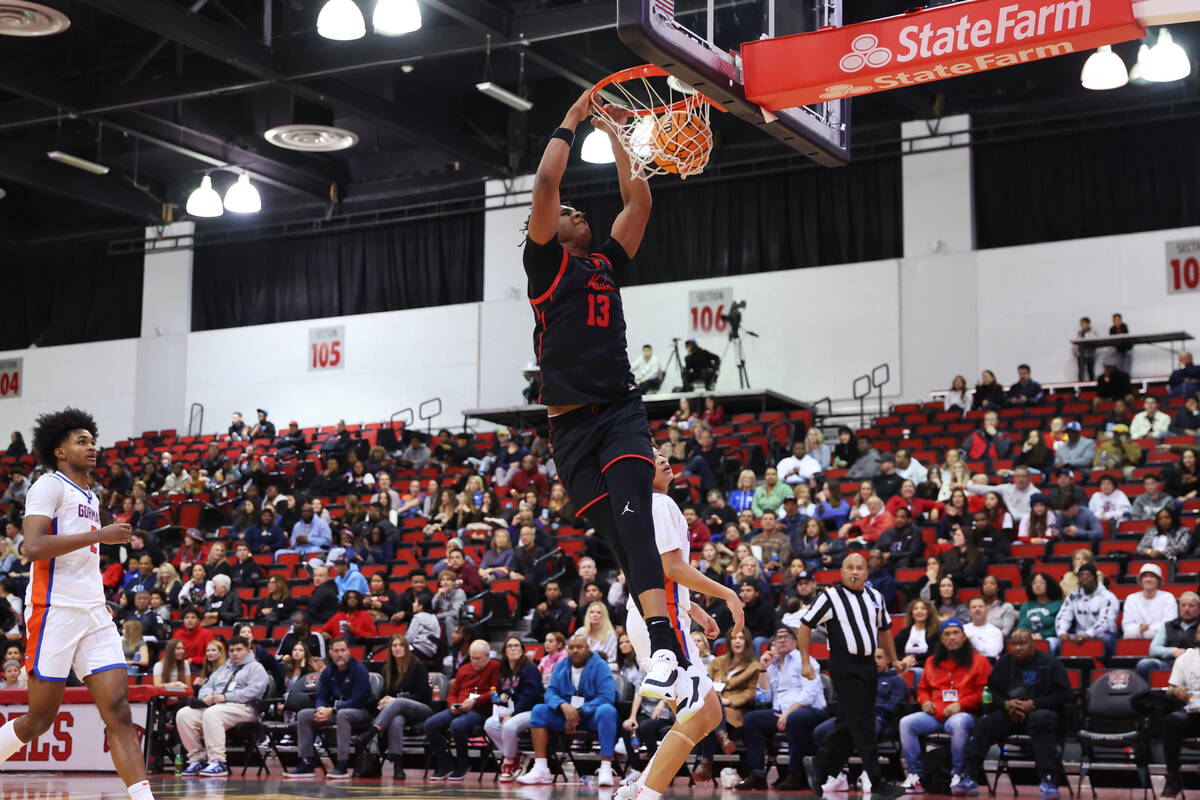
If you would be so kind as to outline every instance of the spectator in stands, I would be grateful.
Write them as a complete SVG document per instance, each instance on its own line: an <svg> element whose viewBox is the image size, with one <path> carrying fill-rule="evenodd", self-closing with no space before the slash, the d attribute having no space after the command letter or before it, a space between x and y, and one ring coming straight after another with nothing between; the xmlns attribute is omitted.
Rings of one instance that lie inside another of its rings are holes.
<svg viewBox="0 0 1200 800"><path fill-rule="evenodd" d="M291 587L287 580L278 574L272 574L267 579L266 592L259 601L259 605L256 617L257 622L265 625L269 628L282 623L291 618L296 609L296 604L291 595Z"/></svg>
<svg viewBox="0 0 1200 800"><path fill-rule="evenodd" d="M1008 458L1012 448L1012 442L1008 435L999 429L999 417L995 410L988 410L984 416L982 426L967 436L962 443L961 447L968 461L983 461L990 472L993 461ZM1001 388L1000 395L1002 403L1003 393ZM978 392L975 399L977 403L979 398Z"/></svg>
<svg viewBox="0 0 1200 800"><path fill-rule="evenodd" d="M405 779L403 767L403 750L404 730L407 725L423 723L433 712L429 705L432 700L427 668L412 652L408 639L402 634L394 634L389 641L389 654L382 669L384 696L379 699L376 706L378 711L371 726L358 740L358 747L364 747L376 735L387 733L387 758L393 762L394 780Z"/></svg>
<svg viewBox="0 0 1200 800"><path fill-rule="evenodd" d="M1004 634L999 628L988 621L988 603L982 596L975 596L968 601L968 610L969 622L965 624L963 630L975 650L981 655L991 660L998 658L1003 651L1004 645Z"/></svg>
<svg viewBox="0 0 1200 800"><path fill-rule="evenodd" d="M849 465L846 478L852 480L859 480L867 478L875 478L880 474L879 463L881 455L871 444L870 440L866 436L861 436L856 439L856 456L853 463Z"/></svg>
<svg viewBox="0 0 1200 800"><path fill-rule="evenodd" d="M506 783L514 780L519 770L518 740L521 735L530 729L533 707L542 701L543 687L538 667L530 661L520 637L514 635L507 637L499 664L498 681L491 690L493 713L484 723L485 732L503 758L499 780Z"/></svg>
<svg viewBox="0 0 1200 800"><path fill-rule="evenodd" d="M1126 399L1132 395L1132 386L1129 373L1120 368L1118 360L1110 355L1105 358L1103 366L1103 372L1097 379L1096 390L1098 400L1113 400Z"/></svg>
<svg viewBox="0 0 1200 800"><path fill-rule="evenodd" d="M231 571L231 566L227 559L226 545L221 541L216 541L211 544L209 551L204 563L207 576L210 580L219 575L229 575Z"/></svg>
<svg viewBox="0 0 1200 800"><path fill-rule="evenodd" d="M408 444L401 452L396 462L399 468L419 470L423 469L429 461L432 455L431 451L424 443L423 437L418 432L414 432L409 436Z"/></svg>
<svg viewBox="0 0 1200 800"><path fill-rule="evenodd" d="M230 567L229 575L235 588L255 588L262 579L262 569L253 559L249 548L245 542L239 542L235 548L236 563Z"/></svg>
<svg viewBox="0 0 1200 800"><path fill-rule="evenodd" d="M1006 406L1006 397L1004 387L997 382L994 373L989 370L982 370L980 381L976 384L973 395L971 410L998 410Z"/></svg>
<svg viewBox="0 0 1200 800"><path fill-rule="evenodd" d="M1193 355L1188 351L1182 351L1178 356L1179 367L1170 374L1168 381L1168 395L1176 397L1190 397L1200 395L1200 365L1193 364Z"/></svg>
<svg viewBox="0 0 1200 800"><path fill-rule="evenodd" d="M921 530L912 521L911 513L907 507L899 507L893 513L893 527L882 534L876 543L887 565L895 569L919 565L922 561L925 548L925 541Z"/></svg>
<svg viewBox="0 0 1200 800"><path fill-rule="evenodd" d="M756 518L760 518L766 510L777 512L785 498L792 495L790 487L779 480L779 475L776 467L766 467L764 484L756 488L754 493L751 507Z"/></svg>
<svg viewBox="0 0 1200 800"><path fill-rule="evenodd" d="M685 345L687 354L685 357L682 378L684 392L692 392L694 384L702 384L708 392L713 390L717 379L720 363L720 358L699 346L694 339L688 339Z"/></svg>
<svg viewBox="0 0 1200 800"><path fill-rule="evenodd" d="M1072 344L1072 351L1077 363L1077 381L1095 381L1094 363L1095 357L1095 348L1085 344ZM1090 319L1086 317L1081 317L1078 330L1075 339L1081 339L1096 338L1096 330L1092 328Z"/></svg>
<svg viewBox="0 0 1200 800"><path fill-rule="evenodd" d="M1101 443L1098 447L1093 462L1093 467L1097 469L1124 469L1127 476L1132 473L1132 469L1140 463L1142 458L1142 447L1130 438L1129 427L1124 424L1117 424L1112 426L1109 432L1100 436Z"/></svg>
<svg viewBox="0 0 1200 800"><path fill-rule="evenodd" d="M1154 395L1148 395L1143 402L1143 410L1135 415L1130 426L1130 434L1133 439L1152 438L1160 440L1168 435L1171 421L1168 415L1160 411L1159 401Z"/></svg>
<svg viewBox="0 0 1200 800"><path fill-rule="evenodd" d="M825 438L820 428L813 426L807 430L804 441L807 453L819 463L822 472L831 469L833 461L833 449L825 442Z"/></svg>
<svg viewBox="0 0 1200 800"><path fill-rule="evenodd" d="M788 537L791 545L790 549L795 553L798 549L796 545L803 539L803 526L807 519L815 517L815 507L810 505L810 513L803 513L800 509L800 502L795 495L786 498L778 513L778 526ZM808 490L807 486L796 487L797 491L802 488Z"/></svg>
<svg viewBox="0 0 1200 800"><path fill-rule="evenodd" d="M274 423L268 420L268 410L260 408L256 409L257 415L257 423L249 430L247 438L252 439L269 439L274 440L276 437L276 429Z"/></svg>
<svg viewBox="0 0 1200 800"><path fill-rule="evenodd" d="M642 346L642 358L633 362L631 369L634 379L642 394L652 393L658 390L661 386L665 373L654 353L651 345L647 344Z"/></svg>
<svg viewBox="0 0 1200 800"><path fill-rule="evenodd" d="M242 601L236 592L231 591L232 582L228 575L220 574L214 577L212 581L212 595L204 602L202 623L205 627L224 626L231 626L236 620L242 616Z"/></svg>
<svg viewBox="0 0 1200 800"><path fill-rule="evenodd" d="M1111 655L1115 648L1119 602L1113 593L1098 583L1096 566L1086 563L1075 570L1080 587L1067 596L1056 618L1056 633L1061 640L1075 641L1100 640L1104 642L1106 656Z"/></svg>
<svg viewBox="0 0 1200 800"><path fill-rule="evenodd" d="M562 632L552 631L545 636L543 641L544 655L538 663L538 667L543 686L549 683L555 666L562 660L566 658L566 637Z"/></svg>
<svg viewBox="0 0 1200 800"><path fill-rule="evenodd" d="M366 467L364 463L360 461L355 461L346 474L345 480L348 485L349 489L357 493L371 493L375 484L375 479L373 475L366 471Z"/></svg>
<svg viewBox="0 0 1200 800"><path fill-rule="evenodd" d="M300 429L297 421L291 420L286 431L279 435L275 442L276 458L289 458L295 456L303 456L308 446L308 439Z"/></svg>
<svg viewBox="0 0 1200 800"><path fill-rule="evenodd" d="M999 579L994 575L990 574L984 576L980 586L980 594L987 607L987 621L1001 630L1002 634L1007 637L1015 627L1018 619L1018 613L1011 603L1005 602L1002 596Z"/></svg>
<svg viewBox="0 0 1200 800"><path fill-rule="evenodd" d="M229 659L213 673L199 690L197 696L204 708L183 707L176 712L176 723L182 745L190 762L184 772L185 776L220 777L230 774L226 765L226 732L236 724L256 720L258 715L254 704L265 695L270 685L271 679L264 667L256 661L248 641L235 636L229 643Z"/></svg>
<svg viewBox="0 0 1200 800"><path fill-rule="evenodd" d="M833 466L837 468L850 468L858 458L859 448L853 431L848 427L843 425L838 427L838 443L834 445L833 456Z"/></svg>
<svg viewBox="0 0 1200 800"><path fill-rule="evenodd" d="M1110 475L1102 475L1099 481L1099 491L1093 494L1089 502L1089 508L1101 523L1108 523L1115 531L1115 526L1121 521L1128 518L1132 512L1132 507L1128 498L1123 491L1117 488L1115 479Z"/></svg>
<svg viewBox="0 0 1200 800"><path fill-rule="evenodd" d="M438 576L438 590L433 597L431 610L435 614L443 629L446 640L450 640L458 626L461 612L466 603L467 595L463 590L457 586L457 577L454 572L447 569L440 572Z"/></svg>
<svg viewBox="0 0 1200 800"><path fill-rule="evenodd" d="M370 688L368 669L351 655L349 641L339 636L330 643L331 663L322 671L319 682L315 708L302 709L297 716L297 741L300 761L297 766L284 772L284 777L295 778L312 777L317 765L314 745L316 726L335 721L337 730L334 766L326 772L326 777L332 779L349 778L348 761L355 738L353 732L368 727L372 718L371 712L375 702Z"/></svg>
<svg viewBox="0 0 1200 800"><path fill-rule="evenodd" d="M804 663L796 646L796 635L789 627L779 627L774 633L771 645L761 657L757 688L772 707L747 712L743 718L743 728L747 749L744 764L751 773L736 786L741 790L766 790L765 769L767 739L776 733L786 733L790 753L796 753L796 759L789 758L789 774L774 785L779 791L804 789L806 784L800 765L800 757L811 753L813 729L827 717L824 690L819 675L819 667L811 658L809 663L816 675L810 680L801 674Z"/></svg>
<svg viewBox="0 0 1200 800"><path fill-rule="evenodd" d="M298 611L292 614L290 621L291 625L281 640L276 652L277 658L290 653L295 644L301 643L306 646L313 657L325 660L326 646L324 638L312 630L312 620L308 613L302 611Z"/></svg>
<svg viewBox="0 0 1200 800"><path fill-rule="evenodd" d="M899 491L886 501L886 509L894 515L900 508L909 511L910 517L918 517L925 520L927 513L931 521L936 521L940 513L945 510L945 505L940 502L924 499L917 496L917 485L911 479L905 479L900 485ZM877 485L882 477L876 481Z"/></svg>
<svg viewBox="0 0 1200 800"><path fill-rule="evenodd" d="M958 597L959 588L955 579L949 574L942 574L942 568L936 557L930 557L925 578L925 582L919 592L919 597L931 603L937 611L939 620L954 618L966 620L969 616L966 604L960 601Z"/></svg>
<svg viewBox="0 0 1200 800"><path fill-rule="evenodd" d="M715 445L713 435L708 428L698 429L696 436L698 446L689 450L689 458L683 472L684 477L694 475L700 478L702 492L722 485L722 478L724 471L725 449Z"/></svg>
<svg viewBox="0 0 1200 800"><path fill-rule="evenodd" d="M978 586L987 569L988 558L978 545L975 532L968 533L959 526L952 530L951 548L942 555L942 561L946 575L952 577L956 585L964 587Z"/></svg>
<svg viewBox="0 0 1200 800"><path fill-rule="evenodd" d="M880 453L878 460L879 475L874 480L875 491L885 503L899 492L904 479L897 474L895 457L890 453Z"/></svg>
<svg viewBox="0 0 1200 800"><path fill-rule="evenodd" d="M1166 490L1171 495L1177 500L1182 502L1197 498L1200 494L1200 463L1198 465L1197 450L1193 448L1186 448L1180 455L1179 459L1168 472Z"/></svg>
<svg viewBox="0 0 1200 800"><path fill-rule="evenodd" d="M314 588L307 605L308 613L315 625L322 625L330 619L338 610L339 597L338 588L332 577L330 567L326 565L311 566L311 578Z"/></svg>
<svg viewBox="0 0 1200 800"><path fill-rule="evenodd" d="M895 523L894 517L886 508L883 501L877 494L867 500L868 515L857 522L850 524L850 533L854 533L856 539L865 544L874 544L886 530L893 528Z"/></svg>
<svg viewBox="0 0 1200 800"><path fill-rule="evenodd" d="M323 555L332 545L332 533L328 524L316 516L311 502L305 502L301 507L301 517L293 527L288 548L276 551L275 555L276 559L284 553L298 553L302 555L319 554Z"/></svg>
<svg viewBox="0 0 1200 800"><path fill-rule="evenodd" d="M138 619L128 618L121 623L122 643L128 674L133 676L144 674L146 670L150 668L150 659L149 648L144 638L142 626Z"/></svg>
<svg viewBox="0 0 1200 800"><path fill-rule="evenodd" d="M481 579L490 585L493 581L507 579L514 554L510 536L507 530L502 529L494 531L478 572Z"/></svg>
<svg viewBox="0 0 1200 800"><path fill-rule="evenodd" d="M173 691L182 691L191 689L191 680L189 664L186 654L186 644L180 639L174 638L167 641L159 661L154 666L152 673L152 682L154 686L161 686Z"/></svg>
<svg viewBox="0 0 1200 800"><path fill-rule="evenodd" d="M526 454L521 461L520 469L511 474L508 478L506 485L509 496L514 497L522 497L528 488L533 487L540 497L549 494L549 484L547 478L539 469L536 460L532 454Z"/></svg>
<svg viewBox="0 0 1200 800"><path fill-rule="evenodd" d="M1089 508L1081 505L1073 494L1064 496L1057 519L1057 526L1064 540L1078 540L1085 539L1094 541L1103 538L1104 530L1099 521Z"/></svg>
<svg viewBox="0 0 1200 800"><path fill-rule="evenodd" d="M1019 521L1029 513L1031 498L1038 493L1038 489L1033 483L1031 473L1028 467L1018 466L1013 469L1011 483L993 485L970 483L964 487L968 493L979 495L986 495L992 491L1002 498L1007 509L1014 521Z"/></svg>
<svg viewBox="0 0 1200 800"><path fill-rule="evenodd" d="M831 481L827 481L824 486L814 497L817 502L816 515L820 517L821 521L832 530L839 530L847 521L851 510L849 502L842 497L839 486Z"/></svg>
<svg viewBox="0 0 1200 800"><path fill-rule="evenodd" d="M1146 530L1139 542L1136 551L1138 555L1148 558L1166 558L1172 560L1182 558L1192 551L1193 547L1192 531L1180 523L1178 512L1174 506L1168 506L1159 510L1155 517L1154 524Z"/></svg>
<svg viewBox="0 0 1200 800"><path fill-rule="evenodd" d="M1018 381L1010 386L1008 392L1008 405L1018 407L1036 404L1042 399L1043 393L1041 385L1032 379L1030 367L1026 364L1020 364L1018 368Z"/></svg>
<svg viewBox="0 0 1200 800"><path fill-rule="evenodd" d="M141 625L144 636L148 641L157 642L165 640L169 632L169 627L164 623L159 615L151 606L151 593L145 590L139 590L133 596L133 605L129 610L126 618L138 621Z"/></svg>
<svg viewBox="0 0 1200 800"><path fill-rule="evenodd" d="M201 667L205 659L205 649L208 643L214 640L214 634L200 625L201 613L198 609L192 606L187 606L181 613L182 626L174 632L174 637L185 643L187 660L194 667Z"/></svg>
<svg viewBox="0 0 1200 800"><path fill-rule="evenodd" d="M897 588L895 578L884 557L883 553L878 549L871 549L868 554L868 577L866 582L868 586L877 590L881 595L889 612L893 610L896 602Z"/></svg>
<svg viewBox="0 0 1200 800"><path fill-rule="evenodd" d="M1083 489L1076 484L1074 472L1068 468L1061 468L1055 473L1056 485L1050 489L1047 496L1053 509L1062 509L1065 497L1073 497L1076 503L1082 506L1087 506L1088 498Z"/></svg>
<svg viewBox="0 0 1200 800"><path fill-rule="evenodd" d="M586 556L579 559L577 570L579 580L572 585L569 591L568 606L574 611L579 611L597 598L588 594L586 588L589 583L594 583L599 588L601 597L606 594L608 587L605 581L599 578L595 560ZM582 621L582 612L579 619Z"/></svg>
<svg viewBox="0 0 1200 800"><path fill-rule="evenodd" d="M27 455L26 445L21 431L13 431L10 438L10 444L5 452L5 456L16 458Z"/></svg>
<svg viewBox="0 0 1200 800"><path fill-rule="evenodd" d="M941 513L937 527L937 538L941 541L947 541L951 538L954 525L969 528L972 523L972 516L970 510L970 503L964 488L959 487L954 489L949 493L945 502L945 510Z"/></svg>
<svg viewBox="0 0 1200 800"><path fill-rule="evenodd" d="M1196 437L1200 429L1200 397L1192 393L1185 401L1185 408L1179 411L1173 419L1169 430L1172 434Z"/></svg>
<svg viewBox="0 0 1200 800"><path fill-rule="evenodd" d="M761 548L761 559L765 571L772 572L780 569L786 564L790 554L790 541L788 537L779 527L776 512L767 510L761 516L761 531L748 541L753 545Z"/></svg>
<svg viewBox="0 0 1200 800"><path fill-rule="evenodd" d="M363 605L372 618L378 623L389 623L397 614L401 606L400 596L389 587L385 572L374 572L368 581L369 593L363 600Z"/></svg>
<svg viewBox="0 0 1200 800"><path fill-rule="evenodd" d="M182 544L170 562L179 570L180 574L190 574L191 566L196 563L203 563L206 553L203 535L198 529L191 528L184 530Z"/></svg>
<svg viewBox="0 0 1200 800"><path fill-rule="evenodd" d="M376 475L376 492L370 499L371 503L377 502L382 495L387 495L390 500L390 508L397 508L400 504L400 495L392 486L391 476L387 471L380 469Z"/></svg>
<svg viewBox="0 0 1200 800"><path fill-rule="evenodd" d="M1072 568L1064 574L1060 582L1064 597L1078 588L1077 571L1082 564L1090 564L1098 570L1098 581L1103 586L1105 582L1104 574L1100 573L1094 554L1089 546L1075 550L1072 554Z"/></svg>
<svg viewBox="0 0 1200 800"><path fill-rule="evenodd" d="M226 648L222 639L214 639L205 645L203 661L198 672L193 676L192 681L193 688L197 689L205 683L212 674L226 662Z"/></svg>
<svg viewBox="0 0 1200 800"><path fill-rule="evenodd" d="M1162 483L1159 476L1155 474L1148 474L1143 479L1144 492L1135 498L1132 505L1132 518L1137 520L1154 519L1160 510L1174 504L1174 498L1162 492Z"/></svg>
<svg viewBox="0 0 1200 800"><path fill-rule="evenodd" d="M162 487L162 491L168 494L180 494L185 492L190 482L190 476L184 469L184 465L181 461L177 461L172 464L170 473L165 476Z"/></svg>
<svg viewBox="0 0 1200 800"><path fill-rule="evenodd" d="M167 603L172 606L179 606L178 597L183 585L178 572L170 562L163 562L157 567L156 591L161 590Z"/></svg>
<svg viewBox="0 0 1200 800"><path fill-rule="evenodd" d="M1200 723L1200 655L1196 649L1190 649L1178 657L1173 665L1169 681L1168 696L1174 700L1185 704L1183 708L1172 712L1163 719L1163 747L1167 770L1167 779L1160 796L1167 798L1176 797L1183 792L1180 755L1184 739L1195 736Z"/></svg>
<svg viewBox="0 0 1200 800"><path fill-rule="evenodd" d="M1164 624L1178 616L1176 599L1168 592L1160 591L1162 576L1161 568L1155 564L1143 564L1138 573L1138 579L1143 591L1128 595L1123 606L1122 628L1125 639L1153 639Z"/></svg>
<svg viewBox="0 0 1200 800"><path fill-rule="evenodd" d="M961 375L956 375L949 390L945 394L943 402L944 411L952 411L956 410L964 413L973 407L973 392L968 388L965 377Z"/></svg>
<svg viewBox="0 0 1200 800"><path fill-rule="evenodd" d="M729 736L729 729L742 730L744 714L754 708L760 665L754 655L744 629L736 633L728 632L725 636L727 651L709 663L707 669L721 703L725 721L699 744L702 764L692 772L696 780L710 779L712 775L712 761L719 746L726 755L732 755L737 747Z"/></svg>
<svg viewBox="0 0 1200 800"><path fill-rule="evenodd" d="M535 607L531 624L530 635L538 639L544 639L551 633L556 632L564 635L569 634L574 615L573 611L563 598L559 582L553 579L545 585L545 599Z"/></svg>
<svg viewBox="0 0 1200 800"><path fill-rule="evenodd" d="M1096 445L1093 439L1082 436L1080 422L1073 420L1065 425L1067 441L1057 448L1055 458L1056 465L1072 469L1087 470L1091 469L1096 453Z"/></svg>
<svg viewBox="0 0 1200 800"><path fill-rule="evenodd" d="M807 452L805 441L798 439L793 442L791 455L781 460L777 467L777 474L782 477L783 482L793 486L802 483L807 483L816 475L822 473L822 467L817 458Z"/></svg>
<svg viewBox="0 0 1200 800"><path fill-rule="evenodd" d="M347 477L343 472L338 459L331 456L326 459L323 472L315 479L309 488L309 493L314 496L337 497L347 493L350 487Z"/></svg>
<svg viewBox="0 0 1200 800"><path fill-rule="evenodd" d="M1053 451L1046 444L1041 433L1035 429L1029 429L1020 451L1014 455L1014 468L1026 468L1027 472L1035 469L1038 473L1049 471L1053 463Z"/></svg>
<svg viewBox="0 0 1200 800"><path fill-rule="evenodd" d="M752 508L756 487L756 476L752 470L747 469L741 471L738 476L736 488L730 493L729 504L736 514Z"/></svg>
<svg viewBox="0 0 1200 800"><path fill-rule="evenodd" d="M939 633L940 623L938 611L934 605L925 599L918 598L911 601L906 609L903 627L895 636L895 647L898 656L908 670L915 670L916 680L920 680L920 672L927 658L932 652L936 644Z"/></svg>
<svg viewBox="0 0 1200 800"><path fill-rule="evenodd" d="M1149 683L1151 671L1170 668L1173 662L1189 650L1198 646L1197 636L1200 631L1196 626L1200 619L1200 595L1189 591L1179 595L1177 604L1178 616L1165 622L1154 636L1149 648L1149 657L1138 661L1137 672Z"/></svg>
<svg viewBox="0 0 1200 800"><path fill-rule="evenodd" d="M354 641L376 636L378 631L374 619L363 605L363 596L359 591L351 589L346 591L339 604L338 612L324 624L317 628L318 632L330 638L345 637Z"/></svg>
<svg viewBox="0 0 1200 800"><path fill-rule="evenodd" d="M986 659L975 651L964 633L962 622L957 619L948 619L941 624L940 637L933 654L926 662L917 691L917 701L922 710L903 717L899 725L899 733L907 774L903 787L910 793L921 793L922 759L921 737L937 732L946 732L950 737L952 770L951 791L965 778L965 750L982 704L982 692L992 671Z"/></svg>
<svg viewBox="0 0 1200 800"><path fill-rule="evenodd" d="M1118 364L1123 372L1131 375L1132 354L1133 344L1121 344L1112 347L1113 352ZM1112 318L1112 324L1109 329L1109 336L1127 335L1129 330L1120 313L1113 313Z"/></svg>
<svg viewBox="0 0 1200 800"><path fill-rule="evenodd" d="M447 569L455 574L457 583L469 597L483 591L483 582L478 569L474 564L467 561L461 548L454 548L447 551Z"/></svg>
<svg viewBox="0 0 1200 800"><path fill-rule="evenodd" d="M911 450L901 448L896 451L894 463L897 475L903 480L910 481L915 485L920 485L928 480L928 469L912 456Z"/></svg>
<svg viewBox="0 0 1200 800"><path fill-rule="evenodd" d="M1008 557L1010 538L1014 529L1013 521L1000 495L994 492L990 492L984 496L984 507L973 513L973 526L977 543L992 559Z"/></svg>
<svg viewBox="0 0 1200 800"><path fill-rule="evenodd" d="M1055 626L1057 615L1062 606L1063 593L1061 587L1044 572L1036 572L1026 586L1027 600L1021 605L1017 629L1029 631L1035 641L1045 640L1050 641L1052 653L1057 653L1058 647Z"/></svg>
<svg viewBox="0 0 1200 800"><path fill-rule="evenodd" d="M724 494L720 489L714 488L707 493L707 505L699 512L700 519L707 525L710 532L710 536L719 534L727 524L735 522L737 512L731 505L727 503Z"/></svg>
<svg viewBox="0 0 1200 800"><path fill-rule="evenodd" d="M201 606L212 596L213 590L212 583L208 579L205 565L201 563L191 565L189 580L181 586L178 598L178 603L181 607L192 606Z"/></svg>
<svg viewBox="0 0 1200 800"><path fill-rule="evenodd" d="M602 655L589 652L586 636L579 631L567 642L567 658L555 667L545 693L544 703L534 706L531 716L531 732L535 754L535 763L531 770L516 779L521 784L549 784L554 781L547 760L549 730L562 731L572 736L578 729L597 731L601 762L597 775L597 785L612 786L613 778L611 765L618 729L619 716L615 705L617 697L611 669Z"/></svg>
<svg viewBox="0 0 1200 800"><path fill-rule="evenodd" d="M617 637L611 621L607 604L603 600L597 599L587 605L583 622L580 628L583 632L590 650L604 657L610 665L616 663L617 651Z"/></svg>

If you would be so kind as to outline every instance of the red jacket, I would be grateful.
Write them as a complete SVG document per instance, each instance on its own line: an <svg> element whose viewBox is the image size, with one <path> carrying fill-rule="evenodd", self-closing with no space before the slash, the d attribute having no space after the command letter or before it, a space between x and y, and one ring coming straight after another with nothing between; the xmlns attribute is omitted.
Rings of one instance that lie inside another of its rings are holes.
<svg viewBox="0 0 1200 800"><path fill-rule="evenodd" d="M855 525L864 540L869 543L874 543L883 532L894 527L894 516L886 508L874 517L862 517Z"/></svg>
<svg viewBox="0 0 1200 800"><path fill-rule="evenodd" d="M467 595L471 596L483 591L484 585L478 567L470 562L464 560L463 566L456 573L460 586Z"/></svg>
<svg viewBox="0 0 1200 800"><path fill-rule="evenodd" d="M974 651L972 663L967 667L961 667L950 658L936 664L932 655L926 661L920 682L917 688L917 703L923 706L928 700L935 704L935 717L942 722L946 721L945 708L954 701L943 699L943 690L956 690L961 710L974 713L979 711L982 704L982 693L990 675L991 667L987 659Z"/></svg>
<svg viewBox="0 0 1200 800"><path fill-rule="evenodd" d="M702 520L698 519L688 528L688 535L690 548L693 553L698 553L704 543L710 541L712 536L711 531L707 525Z"/></svg>
<svg viewBox="0 0 1200 800"><path fill-rule="evenodd" d="M546 497L549 493L549 485L546 476L536 469L531 476L523 470L519 470L511 477L507 489L514 489L523 495L529 487L533 487L537 492L539 497Z"/></svg>
<svg viewBox="0 0 1200 800"><path fill-rule="evenodd" d="M198 667L203 666L205 646L216 638L213 632L209 629L199 626L190 634L185 627L181 626L174 632L173 637L184 642L186 647L186 658L194 666Z"/></svg>
<svg viewBox="0 0 1200 800"><path fill-rule="evenodd" d="M472 692L478 695L473 708L485 717L491 714L491 693L499 681L499 661L489 660L483 671L476 671L469 660L461 666L452 681L446 699L448 705L464 702Z"/></svg>
<svg viewBox="0 0 1200 800"><path fill-rule="evenodd" d="M901 495L897 494L887 501L885 509L894 515L899 508L908 508L911 514L915 518L935 509L940 513L945 510L945 504L940 502L927 500L915 497L910 501L906 501Z"/></svg>
<svg viewBox="0 0 1200 800"><path fill-rule="evenodd" d="M359 610L348 614L339 611L322 626L315 628L317 632L326 633L333 637L342 636L341 622L345 621L349 623L353 635L357 637L372 637L377 635L377 629L375 621L366 610Z"/></svg>

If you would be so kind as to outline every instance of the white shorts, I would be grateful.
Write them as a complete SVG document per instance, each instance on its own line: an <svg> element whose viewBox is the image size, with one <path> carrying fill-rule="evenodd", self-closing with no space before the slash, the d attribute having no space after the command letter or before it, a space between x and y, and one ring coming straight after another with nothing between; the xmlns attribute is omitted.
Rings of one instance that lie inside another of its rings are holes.
<svg viewBox="0 0 1200 800"><path fill-rule="evenodd" d="M635 609L628 612L626 623L626 631L641 666L645 669L652 654L649 636L645 623ZM689 632L690 628L690 616L686 623L678 619L674 621L673 626L677 638L687 659L695 664L700 662L700 654Z"/></svg>
<svg viewBox="0 0 1200 800"><path fill-rule="evenodd" d="M65 682L72 667L80 680L89 675L113 669L126 669L126 663L121 638L108 607L102 605L89 609L37 606L30 604L24 609L28 636L25 664L28 673L44 681Z"/></svg>

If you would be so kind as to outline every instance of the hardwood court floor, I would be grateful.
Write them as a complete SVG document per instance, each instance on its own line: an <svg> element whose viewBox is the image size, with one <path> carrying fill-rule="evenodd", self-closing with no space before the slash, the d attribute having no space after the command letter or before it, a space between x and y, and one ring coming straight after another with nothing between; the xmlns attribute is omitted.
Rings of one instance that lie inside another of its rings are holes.
<svg viewBox="0 0 1200 800"><path fill-rule="evenodd" d="M156 800L307 800L314 797L347 800L383 798L436 798L473 800L611 800L612 789L572 785L529 787L491 783L490 777L481 783L473 776L461 783L424 783L419 777L396 783L389 778L362 781L282 780L276 768L270 775L256 781L249 772L245 779L236 776L225 779L178 779L173 776L156 776L151 779ZM80 773L23 773L0 771L0 800L128 800L128 794L117 776ZM740 793L705 786L688 789L684 780L679 780L663 800L735 800ZM1098 788L1098 800L1140 800L1141 789ZM771 791L744 793L743 797L754 798L812 797L806 793L783 793ZM1035 786L1019 786L1019 798L1038 798ZM1012 797L1010 788L1002 782L996 800L1007 800ZM829 796L859 800L859 794ZM1155 778L1156 788L1161 788L1161 778ZM1064 786L1063 799L1069 798ZM984 789L980 798L989 797ZM1085 786L1085 797L1091 796Z"/></svg>

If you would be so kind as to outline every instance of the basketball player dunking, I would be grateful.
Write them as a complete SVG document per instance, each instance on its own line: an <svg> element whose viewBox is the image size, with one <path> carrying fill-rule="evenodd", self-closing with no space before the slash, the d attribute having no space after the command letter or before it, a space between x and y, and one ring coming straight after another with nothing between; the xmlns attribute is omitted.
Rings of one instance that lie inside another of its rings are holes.
<svg viewBox="0 0 1200 800"><path fill-rule="evenodd" d="M650 215L651 197L647 182L633 178L628 157L612 130L607 130L615 157L623 208L614 221L609 239L590 251L592 235L583 212L560 203L559 186L573 145L576 126L591 114L587 91L569 110L547 145L535 177L523 259L535 321L534 345L542 377L542 402L548 406L551 442L556 467L573 502L616 554L647 628L652 654L640 693L650 698L676 700L676 690L694 693L684 671L689 664L673 631L668 615L662 567L655 543L651 498L654 470L647 415L631 373L618 275L638 250Z"/></svg>
<svg viewBox="0 0 1200 800"><path fill-rule="evenodd" d="M38 417L33 437L33 448L44 465L54 471L45 473L28 491L23 528L23 553L33 564L25 601L25 617L28 635L25 663L28 674L28 712L0 727L0 763L52 726L62 702L67 678L72 667L89 690L106 727L108 745L117 771L128 789L131 800L153 800L128 700L126 666L122 643L103 595L98 549L100 544L123 544L130 540L131 528L127 523L101 526L99 499L88 487L88 472L95 468L97 456L96 425L90 414L70 408Z"/></svg>

